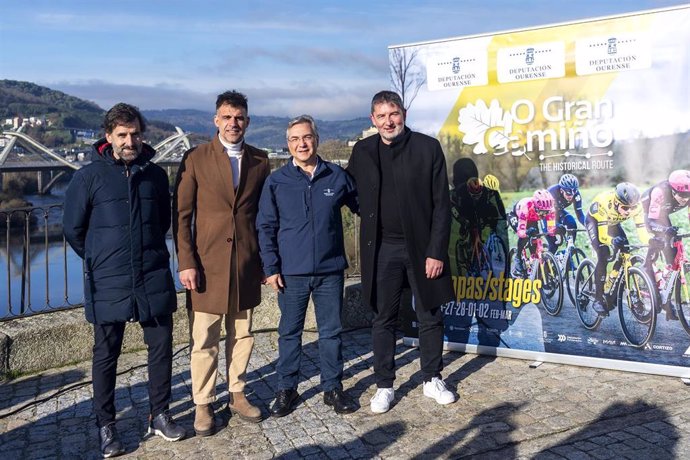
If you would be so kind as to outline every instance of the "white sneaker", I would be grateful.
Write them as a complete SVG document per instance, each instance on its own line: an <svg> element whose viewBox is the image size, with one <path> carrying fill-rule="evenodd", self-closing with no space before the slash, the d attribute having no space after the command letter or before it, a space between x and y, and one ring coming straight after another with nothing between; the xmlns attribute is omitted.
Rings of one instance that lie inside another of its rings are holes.
<svg viewBox="0 0 690 460"><path fill-rule="evenodd" d="M370 403L370 408L373 413L384 413L388 411L390 407L390 405L394 398L394 390L391 388L378 388L376 394L371 398Z"/></svg>
<svg viewBox="0 0 690 460"><path fill-rule="evenodd" d="M447 389L444 382L435 376L431 381L423 383L423 392L424 396L435 399L437 403L444 405L455 402L455 395Z"/></svg>

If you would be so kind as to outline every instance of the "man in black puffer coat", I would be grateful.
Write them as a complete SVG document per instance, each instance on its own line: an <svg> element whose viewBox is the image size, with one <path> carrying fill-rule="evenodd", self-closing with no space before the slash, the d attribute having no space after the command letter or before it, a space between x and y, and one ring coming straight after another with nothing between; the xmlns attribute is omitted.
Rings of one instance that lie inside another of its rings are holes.
<svg viewBox="0 0 690 460"><path fill-rule="evenodd" d="M92 163L76 172L66 192L63 221L65 237L72 248L85 262L84 286L86 319L94 325L93 370L94 404L103 457L112 457L125 452L115 426L114 394L117 363L127 322L140 322L148 350L148 388L150 407L149 431L171 441L182 439L186 432L174 422L167 411L171 395L172 349L172 314L176 309L176 294L169 266L169 254L166 244L166 235L171 223L171 210L167 176L163 169L150 162L156 151L141 140L146 125L138 109L120 102L107 112L104 120L105 138L94 144Z"/></svg>

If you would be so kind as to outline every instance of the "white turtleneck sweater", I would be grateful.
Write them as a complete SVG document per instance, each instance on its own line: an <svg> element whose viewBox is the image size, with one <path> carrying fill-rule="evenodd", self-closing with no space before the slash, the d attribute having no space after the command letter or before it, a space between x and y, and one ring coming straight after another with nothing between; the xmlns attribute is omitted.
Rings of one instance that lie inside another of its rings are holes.
<svg viewBox="0 0 690 460"><path fill-rule="evenodd" d="M219 140L224 147L226 153L230 159L232 169L233 177L233 186L236 191L239 184L240 179L241 163L241 159L243 151L243 141L236 144L225 142L223 138L219 135Z"/></svg>

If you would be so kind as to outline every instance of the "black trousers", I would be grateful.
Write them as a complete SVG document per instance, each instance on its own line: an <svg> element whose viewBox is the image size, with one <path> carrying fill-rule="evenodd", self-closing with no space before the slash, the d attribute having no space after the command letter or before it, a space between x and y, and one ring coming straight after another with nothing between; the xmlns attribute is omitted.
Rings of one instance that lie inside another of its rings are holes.
<svg viewBox="0 0 690 460"><path fill-rule="evenodd" d="M405 283L409 283L415 298L415 310L418 321L420 357L422 374L425 382L434 377L439 377L442 370L443 324L443 314L440 307L426 311L419 301L418 289L415 284L411 263L404 242L391 242L383 241L378 251L376 271L376 311L372 327L372 337L375 380L378 388L392 388L395 377L395 358L396 328L401 296Z"/></svg>
<svg viewBox="0 0 690 460"><path fill-rule="evenodd" d="M104 426L115 421L115 412L114 399L117 362L121 351L126 322L99 325L94 323L94 340L92 370L93 386L93 401L98 427ZM171 395L172 353L172 315L165 315L140 324L143 330L144 338L148 351L148 389L150 412L154 417L167 410Z"/></svg>

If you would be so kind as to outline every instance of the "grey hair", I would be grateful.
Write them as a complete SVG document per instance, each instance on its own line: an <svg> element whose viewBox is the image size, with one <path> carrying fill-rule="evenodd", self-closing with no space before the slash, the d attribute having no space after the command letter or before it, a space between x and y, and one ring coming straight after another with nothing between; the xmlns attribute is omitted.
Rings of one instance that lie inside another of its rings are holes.
<svg viewBox="0 0 690 460"><path fill-rule="evenodd" d="M383 103L389 103L395 105L399 108L404 112L405 111L402 99L397 93L392 91L385 90L381 91L374 95L371 102L371 113L373 114L376 105Z"/></svg>
<svg viewBox="0 0 690 460"><path fill-rule="evenodd" d="M309 124L317 142L319 141L319 136L316 123L313 117L309 115L303 114L292 119L288 122L288 126L286 132L286 140L289 136L289 129L298 124L307 123Z"/></svg>

